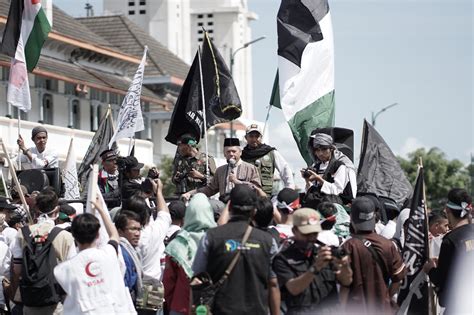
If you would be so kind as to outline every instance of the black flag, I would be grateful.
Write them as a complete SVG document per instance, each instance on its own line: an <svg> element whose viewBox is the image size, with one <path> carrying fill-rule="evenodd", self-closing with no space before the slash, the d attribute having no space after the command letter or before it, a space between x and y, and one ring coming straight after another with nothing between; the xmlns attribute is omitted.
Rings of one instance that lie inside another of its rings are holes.
<svg viewBox="0 0 474 315"><path fill-rule="evenodd" d="M202 112L202 99L201 94L198 53L197 51L185 81L182 87L173 111L167 136L166 135L165 140L176 145L178 137L185 133L191 133L198 141L201 137L204 122Z"/></svg>
<svg viewBox="0 0 474 315"><path fill-rule="evenodd" d="M220 54L205 31L204 35L202 53L200 57L199 52L197 52L180 93L172 115L168 135L164 138L171 143L176 144L178 137L185 133L192 133L198 141L204 134L203 101L201 87L201 75L199 71L199 56L201 59L202 77L204 93L204 102L206 110L206 127L207 129L217 124L230 121L240 117L242 110L241 103L234 83L229 70Z"/></svg>
<svg viewBox="0 0 474 315"><path fill-rule="evenodd" d="M83 194L87 193L87 183L90 171L90 165L100 162L100 155L103 151L108 149L108 145L114 133L112 119L111 115L111 111L109 108L106 113L100 122L99 126L92 139L88 149L78 169L78 179L81 187L83 191ZM117 150L117 145L115 141L110 149Z"/></svg>
<svg viewBox="0 0 474 315"><path fill-rule="evenodd" d="M388 197L396 201L400 208L406 200L411 197L412 187L398 161L394 154L381 136L374 127L364 120L362 143L360 160L358 168L357 179L358 192L365 193L374 193L378 196Z"/></svg>
<svg viewBox="0 0 474 315"><path fill-rule="evenodd" d="M407 273L398 296L398 302L401 306L398 314L427 314L429 307L429 294L427 276L423 271L423 266L429 257L428 242L428 236L427 213L425 210L424 185L424 176L423 167L420 166L415 186L410 209L410 215L407 221L408 227L402 252L402 256L406 267Z"/></svg>
<svg viewBox="0 0 474 315"><path fill-rule="evenodd" d="M241 116L242 110L240 99L235 85L229 70L222 57L214 45L205 31L202 52L202 59L201 57L205 100L207 129L217 124L233 120Z"/></svg>

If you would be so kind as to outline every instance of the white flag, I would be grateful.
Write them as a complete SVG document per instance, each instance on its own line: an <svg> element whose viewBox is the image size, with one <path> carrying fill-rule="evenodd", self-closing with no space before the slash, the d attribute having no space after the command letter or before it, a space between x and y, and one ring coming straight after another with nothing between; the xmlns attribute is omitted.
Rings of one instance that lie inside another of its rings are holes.
<svg viewBox="0 0 474 315"><path fill-rule="evenodd" d="M76 165L76 157L73 142L73 138L71 138L70 144L65 164L63 171L63 180L65 191L64 198L68 200L75 200L80 199L79 186Z"/></svg>
<svg viewBox="0 0 474 315"><path fill-rule="evenodd" d="M99 248L107 244L109 237L107 232L103 221L99 211L93 208L91 201L96 200L97 197L99 200L98 202L101 204L106 213L108 213L108 209L103 198L98 185L98 165L94 164L93 168L89 176L89 184L85 212L93 214L99 220L100 224L99 234L99 238L96 244Z"/></svg>
<svg viewBox="0 0 474 315"><path fill-rule="evenodd" d="M23 47L22 37L20 36L18 43L18 48L16 53L15 58L12 58L10 69L7 93L7 103L13 106L17 107L24 112L28 112L31 108L31 101L29 84L28 75L25 58Z"/></svg>
<svg viewBox="0 0 474 315"><path fill-rule="evenodd" d="M113 136L109 143L109 148L111 148L112 144L120 139L133 137L136 132L144 130L144 123L141 108L141 104L140 99L143 80L144 69L145 65L148 47L145 46L143 57L131 84L121 106L118 116L117 123L117 127Z"/></svg>

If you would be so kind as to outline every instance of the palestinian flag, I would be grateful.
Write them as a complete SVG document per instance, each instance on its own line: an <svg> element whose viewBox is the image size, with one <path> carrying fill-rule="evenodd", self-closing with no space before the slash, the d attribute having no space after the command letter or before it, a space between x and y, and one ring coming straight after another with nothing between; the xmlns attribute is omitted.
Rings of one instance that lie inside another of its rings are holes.
<svg viewBox="0 0 474 315"><path fill-rule="evenodd" d="M1 52L12 57L7 97L7 102L12 105L18 107L24 111L28 111L31 107L31 103L27 71L33 71L39 59L42 47L51 29L51 27L43 10L42 10L40 0L12 0L10 8L7 23L3 35L3 40L0 49Z"/></svg>
<svg viewBox="0 0 474 315"><path fill-rule="evenodd" d="M298 145L300 152L308 164L313 162L306 148L311 131L317 128L334 126L335 112L334 77L334 51L332 23L327 0L302 1L298 0L282 0L277 17L279 66L277 79L279 87L273 89L275 94L278 90L280 95L272 95L271 104L275 105L279 104L292 131L294 138Z"/></svg>

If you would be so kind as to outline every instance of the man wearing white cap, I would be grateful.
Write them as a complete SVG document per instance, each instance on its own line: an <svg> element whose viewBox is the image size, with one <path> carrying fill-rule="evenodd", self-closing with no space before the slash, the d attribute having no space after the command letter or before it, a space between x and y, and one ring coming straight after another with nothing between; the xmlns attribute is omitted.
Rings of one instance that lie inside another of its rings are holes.
<svg viewBox="0 0 474 315"><path fill-rule="evenodd" d="M289 165L279 152L275 148L263 143L262 142L262 132L257 124L252 124L246 128L246 135L245 137L247 144L242 151L242 160L253 165L257 168L262 184L262 189L268 196L272 195L274 169L277 169L284 184L284 188L290 188L294 189L295 186L292 172Z"/></svg>

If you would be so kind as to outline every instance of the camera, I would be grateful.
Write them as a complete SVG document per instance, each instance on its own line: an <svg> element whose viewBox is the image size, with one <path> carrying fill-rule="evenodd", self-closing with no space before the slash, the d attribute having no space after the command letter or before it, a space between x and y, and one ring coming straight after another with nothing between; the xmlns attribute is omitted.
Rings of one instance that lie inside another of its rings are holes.
<svg viewBox="0 0 474 315"><path fill-rule="evenodd" d="M309 173L310 170L316 173L317 173L317 170L316 169L312 167L307 167L309 168L303 169L303 178L309 178L311 175L310 171Z"/></svg>
<svg viewBox="0 0 474 315"><path fill-rule="evenodd" d="M331 246L330 245L331 250L331 254L332 256L337 258L340 259L348 255L345 249L341 247Z"/></svg>
<svg viewBox="0 0 474 315"><path fill-rule="evenodd" d="M153 168L150 168L148 172L147 177L151 179L158 179L160 176L160 174L157 168L155 167L151 167Z"/></svg>

